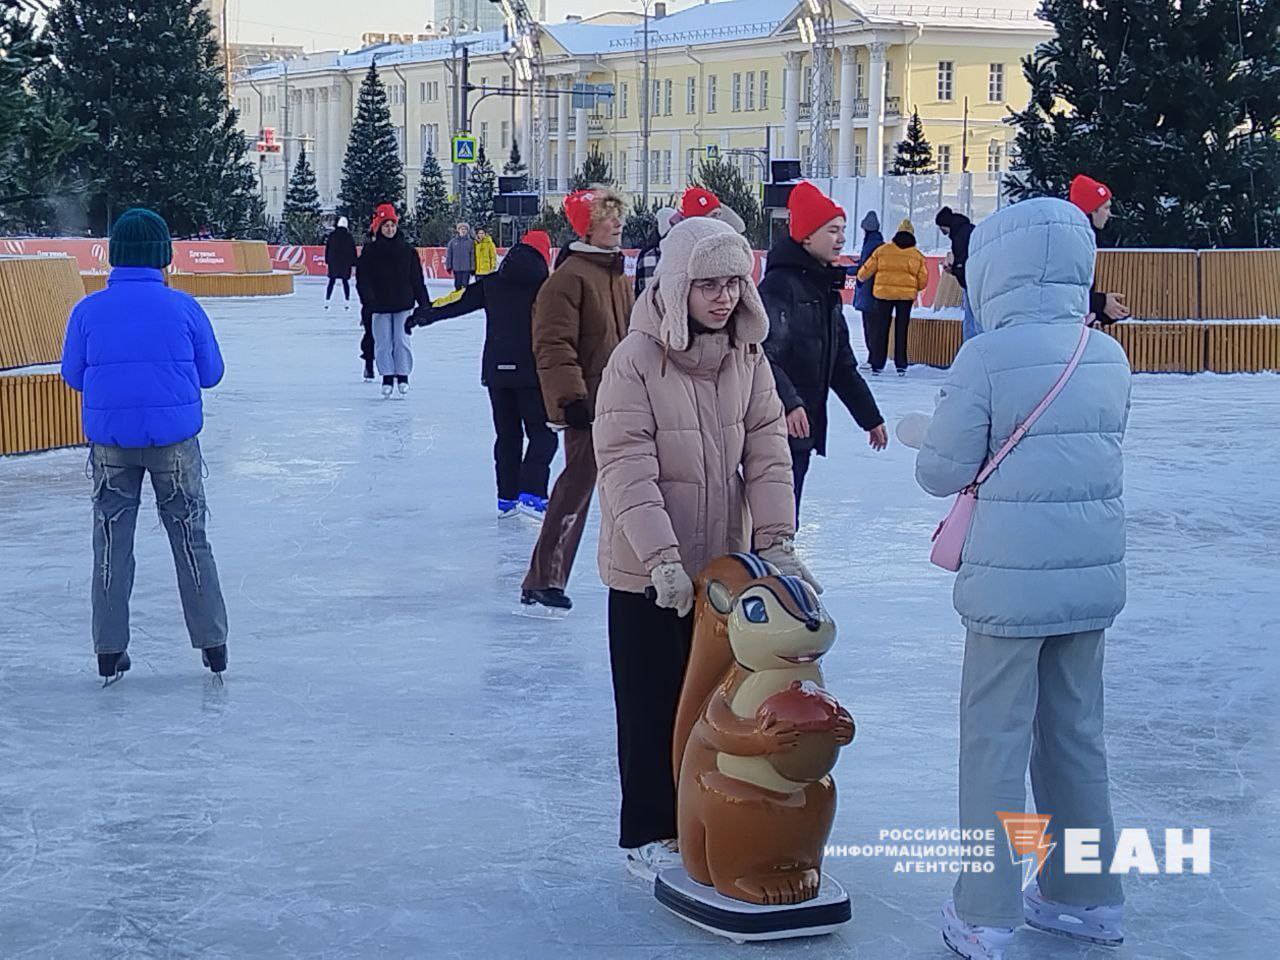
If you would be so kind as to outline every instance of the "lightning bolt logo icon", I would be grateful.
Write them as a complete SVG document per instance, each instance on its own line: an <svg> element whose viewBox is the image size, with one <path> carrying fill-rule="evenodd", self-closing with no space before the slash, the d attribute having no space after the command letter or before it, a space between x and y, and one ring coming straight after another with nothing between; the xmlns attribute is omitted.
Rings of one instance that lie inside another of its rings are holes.
<svg viewBox="0 0 1280 960"><path fill-rule="evenodd" d="M1043 868L1056 844L1048 830L1052 815L1007 812L997 811L996 815L1004 826L1009 844L1012 863L1023 865L1023 890L1027 888Z"/></svg>

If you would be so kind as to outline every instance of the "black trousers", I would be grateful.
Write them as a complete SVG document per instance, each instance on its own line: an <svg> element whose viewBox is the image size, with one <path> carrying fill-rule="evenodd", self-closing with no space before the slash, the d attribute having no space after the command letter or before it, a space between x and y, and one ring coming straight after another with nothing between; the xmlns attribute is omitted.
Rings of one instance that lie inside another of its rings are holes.
<svg viewBox="0 0 1280 960"><path fill-rule="evenodd" d="M862 327L864 335L864 342L868 350L868 363L870 356L871 346L874 341L875 332L877 321L876 317L877 313L876 309L869 310L861 310Z"/></svg>
<svg viewBox="0 0 1280 960"><path fill-rule="evenodd" d="M366 362L366 369L370 370L375 358L375 342L372 330L372 313L367 309L362 307L361 316L361 323L363 331L360 347L361 357Z"/></svg>
<svg viewBox="0 0 1280 960"><path fill-rule="evenodd" d="M886 365L890 330L892 324L894 336L894 359L897 370L905 370L908 366L908 332L913 302L909 300L880 301L873 332L875 338L874 343L870 344L870 364L874 371L882 371Z"/></svg>
<svg viewBox="0 0 1280 960"><path fill-rule="evenodd" d="M471 283L472 271L454 271L453 276L455 290L462 290Z"/></svg>
<svg viewBox="0 0 1280 960"><path fill-rule="evenodd" d="M620 846L631 849L656 840L674 839L677 835L676 794L671 753L675 716L692 640L692 616L681 618L672 610L660 608L642 594L610 590L608 601L608 630L617 726L617 749L622 792Z"/></svg>
<svg viewBox="0 0 1280 960"><path fill-rule="evenodd" d="M489 393L496 436L494 451L498 498L504 500L514 500L523 492L547 498L551 462L558 447L558 437L547 425L543 399L539 388L490 388Z"/></svg>
<svg viewBox="0 0 1280 960"><path fill-rule="evenodd" d="M336 283L340 280L342 284L344 293L344 300L350 301L350 282L348 277L329 277L326 294L325 298L326 302L331 299Z"/></svg>
<svg viewBox="0 0 1280 960"><path fill-rule="evenodd" d="M812 453L810 449L798 450L793 445L791 449L794 491L796 507L796 525L799 526L800 508L804 483L810 464Z"/></svg>

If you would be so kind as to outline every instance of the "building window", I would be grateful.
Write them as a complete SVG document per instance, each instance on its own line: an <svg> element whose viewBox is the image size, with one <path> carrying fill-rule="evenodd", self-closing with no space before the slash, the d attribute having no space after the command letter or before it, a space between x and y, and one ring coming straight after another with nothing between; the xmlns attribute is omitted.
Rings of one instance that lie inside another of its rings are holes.
<svg viewBox="0 0 1280 960"><path fill-rule="evenodd" d="M808 101L812 98L813 82L813 70L811 66L805 66L803 75L802 100Z"/></svg>
<svg viewBox="0 0 1280 960"><path fill-rule="evenodd" d="M865 64L860 60L855 63L855 99L862 99L866 97L866 81Z"/></svg>
<svg viewBox="0 0 1280 960"><path fill-rule="evenodd" d="M893 62L890 60L886 60L884 67L885 92L886 100L890 97L894 96L893 73Z"/></svg>
<svg viewBox="0 0 1280 960"><path fill-rule="evenodd" d="M428 125L424 124L420 124L419 132L420 136L419 144L420 148L420 152L424 158L429 151Z"/></svg>
<svg viewBox="0 0 1280 960"><path fill-rule="evenodd" d="M673 111L673 80L667 78L663 85L664 106L663 113L667 116L671 116Z"/></svg>
<svg viewBox="0 0 1280 960"><path fill-rule="evenodd" d="M657 150L650 150L649 175L649 180L650 184L656 184L660 182L659 180L661 157L661 151Z"/></svg>
<svg viewBox="0 0 1280 960"><path fill-rule="evenodd" d="M624 82L620 85L620 99L619 116L625 119L628 115L629 107L629 87L628 83Z"/></svg>
<svg viewBox="0 0 1280 960"><path fill-rule="evenodd" d="M625 185L628 181L628 168L627 161L628 159L626 150L620 150L618 153L617 167L619 183Z"/></svg>
<svg viewBox="0 0 1280 960"><path fill-rule="evenodd" d="M507 150L510 145L510 121L505 120L501 122L501 140L500 149Z"/></svg>
<svg viewBox="0 0 1280 960"><path fill-rule="evenodd" d="M664 177L662 182L669 185L673 183L673 152L670 150L663 151L664 159Z"/></svg>
<svg viewBox="0 0 1280 960"><path fill-rule="evenodd" d="M427 95L427 86L426 82L420 82L420 103L425 103Z"/></svg>
<svg viewBox="0 0 1280 960"><path fill-rule="evenodd" d="M703 151L698 148L691 148L686 151L686 179L691 181L695 178Z"/></svg>
<svg viewBox="0 0 1280 960"><path fill-rule="evenodd" d="M688 77L686 85L686 114L691 115L697 112L697 81L695 77Z"/></svg>
<svg viewBox="0 0 1280 960"><path fill-rule="evenodd" d="M745 100L745 110L752 111L756 109L756 72L748 72L746 75Z"/></svg>
<svg viewBox="0 0 1280 960"><path fill-rule="evenodd" d="M397 153L403 155L405 144L405 128L402 126L396 126L395 129L396 145Z"/></svg>
<svg viewBox="0 0 1280 960"><path fill-rule="evenodd" d="M987 165L989 180L998 180L1001 169L1003 149L1001 141L994 139L990 141L988 149L988 161Z"/></svg>
<svg viewBox="0 0 1280 960"><path fill-rule="evenodd" d="M939 173L943 175L949 175L951 172L951 145L937 145L937 168Z"/></svg>
<svg viewBox="0 0 1280 960"><path fill-rule="evenodd" d="M865 176L865 169L864 150L862 145L855 143L854 147L853 164L853 175L859 177Z"/></svg>
<svg viewBox="0 0 1280 960"><path fill-rule="evenodd" d="M939 101L954 101L954 61L939 61L937 69L937 96Z"/></svg>
<svg viewBox="0 0 1280 960"><path fill-rule="evenodd" d="M656 116L660 114L661 100L662 92L660 80L653 80L652 85L650 108L650 116Z"/></svg>
<svg viewBox="0 0 1280 960"><path fill-rule="evenodd" d="M1005 98L1004 71L1004 64L994 63L989 65L989 102L998 103L1004 102Z"/></svg>
<svg viewBox="0 0 1280 960"><path fill-rule="evenodd" d="M739 73L732 73L731 96L731 108L732 112L739 112L742 108L742 75Z"/></svg>
<svg viewBox="0 0 1280 960"><path fill-rule="evenodd" d="M717 113L717 98L718 78L715 74L707 77L707 113L712 114Z"/></svg>
<svg viewBox="0 0 1280 960"><path fill-rule="evenodd" d="M479 144L482 149L488 150L489 128L489 122L485 121L480 122Z"/></svg>
<svg viewBox="0 0 1280 960"><path fill-rule="evenodd" d="M760 73L760 88L759 107L761 111L769 109L769 74L767 70Z"/></svg>

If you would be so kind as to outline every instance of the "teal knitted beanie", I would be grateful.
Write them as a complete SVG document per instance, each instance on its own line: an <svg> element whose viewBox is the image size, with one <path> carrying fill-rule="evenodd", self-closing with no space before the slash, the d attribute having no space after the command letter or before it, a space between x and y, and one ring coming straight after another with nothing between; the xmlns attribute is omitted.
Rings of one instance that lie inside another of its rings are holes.
<svg viewBox="0 0 1280 960"><path fill-rule="evenodd" d="M165 269L173 260L172 241L168 226L160 216L151 210L140 208L133 208L122 214L116 221L111 231L109 246L109 262L114 267L141 267Z"/></svg>

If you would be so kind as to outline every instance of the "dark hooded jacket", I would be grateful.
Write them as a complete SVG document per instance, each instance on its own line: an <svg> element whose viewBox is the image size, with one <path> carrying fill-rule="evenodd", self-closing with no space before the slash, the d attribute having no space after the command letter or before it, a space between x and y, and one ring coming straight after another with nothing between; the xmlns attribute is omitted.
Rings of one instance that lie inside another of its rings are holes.
<svg viewBox="0 0 1280 960"><path fill-rule="evenodd" d="M965 271L969 254L970 237L975 226L967 216L952 211L948 208L942 208L934 222L940 227L947 227L950 232L949 236L953 258L952 273L962 288L967 289L967 280Z"/></svg>
<svg viewBox="0 0 1280 960"><path fill-rule="evenodd" d="M546 260L535 248L520 242L510 248L496 272L482 276L464 289L434 302L426 324L457 317L483 309L486 317L486 336L482 359L482 384L495 388L539 388L539 381L532 348L532 305L549 272Z"/></svg>
<svg viewBox="0 0 1280 960"><path fill-rule="evenodd" d="M325 258L328 277L338 279L348 279L357 261L357 249L353 236L347 227L336 227L328 236L325 246Z"/></svg>
<svg viewBox="0 0 1280 960"><path fill-rule="evenodd" d="M841 294L846 278L845 268L822 265L791 237L784 237L771 249L759 291L769 317L770 330L763 346L773 368L779 394L788 413L803 405L810 423L809 439L790 438L793 450L811 450L825 456L828 426L827 399L833 389L862 429L869 431L885 423L870 390L858 371L850 343Z"/></svg>
<svg viewBox="0 0 1280 960"><path fill-rule="evenodd" d="M362 304L375 314L399 313L413 310L416 304L423 309L429 307L430 299L426 289L421 262L416 249L408 244L401 233L389 239L379 234L365 244L356 265L357 290Z"/></svg>

